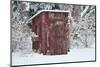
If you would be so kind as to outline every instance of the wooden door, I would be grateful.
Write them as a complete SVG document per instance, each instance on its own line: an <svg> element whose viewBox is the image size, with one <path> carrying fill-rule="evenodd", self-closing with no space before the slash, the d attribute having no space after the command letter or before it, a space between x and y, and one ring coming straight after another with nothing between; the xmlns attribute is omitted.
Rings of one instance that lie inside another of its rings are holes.
<svg viewBox="0 0 100 67"><path fill-rule="evenodd" d="M67 35L68 31L68 27L66 30L66 25L65 21L61 20L56 21L58 20L56 20L50 24L49 29L49 46L51 54L55 55L59 54L58 55L62 54L66 54L67 52L67 44L68 46L67 41L68 43L67 39L68 33Z"/></svg>

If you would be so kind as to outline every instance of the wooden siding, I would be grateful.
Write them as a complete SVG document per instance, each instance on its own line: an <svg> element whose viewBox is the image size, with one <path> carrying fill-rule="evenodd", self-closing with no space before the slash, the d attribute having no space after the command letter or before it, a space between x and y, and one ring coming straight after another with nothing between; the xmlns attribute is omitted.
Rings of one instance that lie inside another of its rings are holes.
<svg viewBox="0 0 100 67"><path fill-rule="evenodd" d="M36 33L39 37L38 38L37 37L35 41L33 38L32 44L33 42L32 47L32 49L41 52L39 53L43 53L45 55L47 54L52 55L56 55L67 54L69 49L69 44L70 46L69 41L69 25L67 24L68 22L68 13L58 12L43 12L37 16L36 17L32 19L32 31Z"/></svg>

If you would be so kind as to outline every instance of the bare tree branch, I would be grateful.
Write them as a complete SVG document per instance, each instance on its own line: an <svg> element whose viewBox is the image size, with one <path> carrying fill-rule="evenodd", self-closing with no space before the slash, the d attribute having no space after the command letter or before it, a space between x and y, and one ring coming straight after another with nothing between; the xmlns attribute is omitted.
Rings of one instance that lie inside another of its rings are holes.
<svg viewBox="0 0 100 67"><path fill-rule="evenodd" d="M89 6L85 6L87 7L82 11L84 12L81 12L81 17L85 17L84 16L87 12L89 8Z"/></svg>

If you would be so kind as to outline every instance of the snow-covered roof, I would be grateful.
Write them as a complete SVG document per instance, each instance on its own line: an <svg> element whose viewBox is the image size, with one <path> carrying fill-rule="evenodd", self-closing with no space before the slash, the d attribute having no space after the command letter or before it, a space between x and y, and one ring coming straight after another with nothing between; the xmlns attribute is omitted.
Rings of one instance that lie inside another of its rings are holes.
<svg viewBox="0 0 100 67"><path fill-rule="evenodd" d="M43 12L61 12L68 13L66 12L70 13L69 12L68 10L41 10L39 11L28 20L27 22L34 18L38 15Z"/></svg>

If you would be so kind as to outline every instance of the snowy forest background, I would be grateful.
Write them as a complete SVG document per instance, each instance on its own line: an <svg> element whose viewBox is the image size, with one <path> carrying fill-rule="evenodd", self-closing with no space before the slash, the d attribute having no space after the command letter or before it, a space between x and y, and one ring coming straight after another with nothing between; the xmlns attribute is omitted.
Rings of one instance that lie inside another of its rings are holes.
<svg viewBox="0 0 100 67"><path fill-rule="evenodd" d="M65 4L49 3L33 2L17 1L12 1L11 4L11 48L12 52L21 52L28 53L32 51L32 35L31 37L32 31L32 26L31 21L29 22L26 21L30 18L40 10L44 10L42 9L49 10L69 10L70 12L69 20L70 22L70 29L71 27L70 34L70 48L95 48L95 39L96 31L95 27L96 29L95 14L95 10L96 10L95 6L91 5L77 5Z"/></svg>

